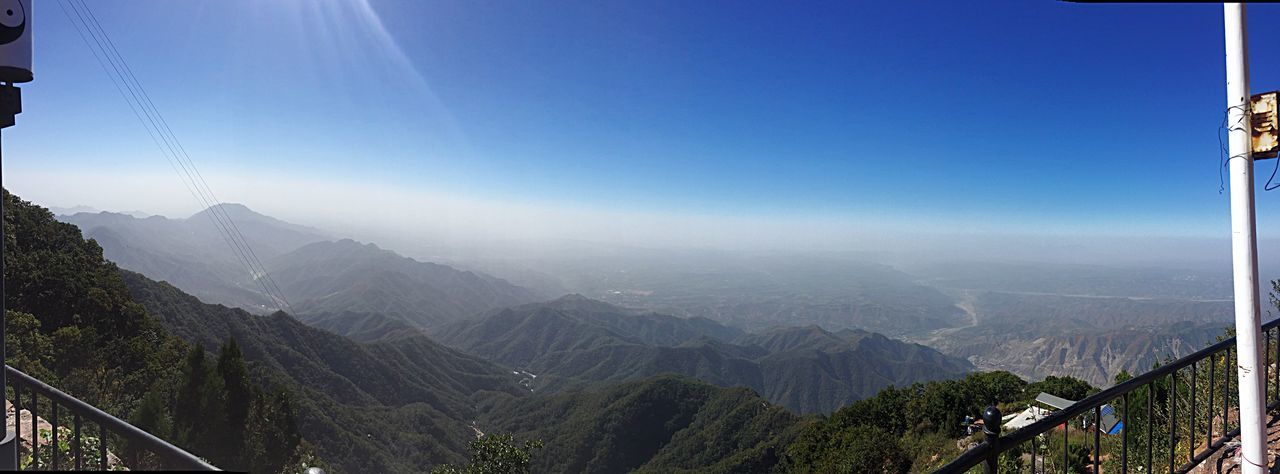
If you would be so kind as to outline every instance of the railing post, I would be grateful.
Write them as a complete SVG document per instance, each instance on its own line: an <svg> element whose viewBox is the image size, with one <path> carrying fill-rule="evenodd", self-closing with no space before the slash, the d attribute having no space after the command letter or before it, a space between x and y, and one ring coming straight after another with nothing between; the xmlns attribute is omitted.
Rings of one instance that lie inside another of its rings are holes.
<svg viewBox="0 0 1280 474"><path fill-rule="evenodd" d="M998 441L1000 436L1002 416L1000 410L995 406L988 406L985 410L982 416L984 424L983 427L984 439L989 448L984 470L986 474L996 474L998 471L998 457L1000 453L998 449Z"/></svg>

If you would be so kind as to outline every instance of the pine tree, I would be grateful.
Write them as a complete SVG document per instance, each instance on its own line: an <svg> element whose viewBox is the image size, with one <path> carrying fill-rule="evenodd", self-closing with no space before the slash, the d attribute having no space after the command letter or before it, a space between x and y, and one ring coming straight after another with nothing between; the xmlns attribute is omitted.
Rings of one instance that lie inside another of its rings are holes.
<svg viewBox="0 0 1280 474"><path fill-rule="evenodd" d="M197 344L189 351L185 361L182 381L174 403L174 433L179 441L194 449L202 430L205 404L204 398L206 391L208 370L203 347Z"/></svg>
<svg viewBox="0 0 1280 474"><path fill-rule="evenodd" d="M248 444L252 452L250 472L278 473L294 462L301 437L296 425L295 414L291 397L286 390L280 389L269 396L258 399L255 405L251 423L254 427L249 436Z"/></svg>
<svg viewBox="0 0 1280 474"><path fill-rule="evenodd" d="M170 435L170 420L165 405L163 390L154 388L144 396L139 405L131 414L129 418L129 423L161 439L168 439ZM125 447L125 464L136 470L160 467L151 463L155 461L149 458L147 448L136 447L131 443Z"/></svg>
<svg viewBox="0 0 1280 474"><path fill-rule="evenodd" d="M209 458L216 453L222 433L220 428L223 424L220 417L225 413L224 392L224 383L210 365L202 346L195 345L188 354L183 371L183 379L177 394L174 406L174 435L190 451L202 457Z"/></svg>
<svg viewBox="0 0 1280 474"><path fill-rule="evenodd" d="M245 438L250 410L254 402L255 396L240 349L236 340L233 336L220 349L216 370L222 380L224 391L222 396L225 416L221 423L221 432L216 441L218 445L215 454L215 464L226 469L242 470L248 467L245 462Z"/></svg>

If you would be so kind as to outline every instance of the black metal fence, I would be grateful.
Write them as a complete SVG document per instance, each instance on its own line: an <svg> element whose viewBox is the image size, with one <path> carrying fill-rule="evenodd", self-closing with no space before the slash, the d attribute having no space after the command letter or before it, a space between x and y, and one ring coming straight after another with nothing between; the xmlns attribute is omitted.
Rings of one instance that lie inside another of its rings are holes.
<svg viewBox="0 0 1280 474"><path fill-rule="evenodd" d="M5 366L7 379L13 391L12 414L19 439L20 468L26 470L133 470L152 468L175 470L218 470L214 466L173 445L11 367ZM25 422L23 410L28 411Z"/></svg>
<svg viewBox="0 0 1280 474"><path fill-rule="evenodd" d="M1000 435L1000 411L990 406L984 416L986 440L939 469L937 473L960 473L982 466L985 472L1056 472L1156 472L1185 473L1211 458L1239 434L1238 394L1233 380L1236 376L1235 341L1232 337L1099 392L1008 434ZM1269 413L1280 405L1280 371L1274 367L1280 359L1280 318L1263 325L1264 398ZM1105 436L1097 427L1105 405L1110 405L1123 424L1119 434Z"/></svg>

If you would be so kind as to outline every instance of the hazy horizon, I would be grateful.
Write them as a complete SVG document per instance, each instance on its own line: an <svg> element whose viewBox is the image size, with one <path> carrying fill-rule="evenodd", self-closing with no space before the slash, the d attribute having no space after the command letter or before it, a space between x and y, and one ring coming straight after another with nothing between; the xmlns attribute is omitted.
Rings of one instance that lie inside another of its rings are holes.
<svg viewBox="0 0 1280 474"><path fill-rule="evenodd" d="M208 7L201 3L103 2L100 17L220 200L241 203L269 215L405 248L444 245L479 248L481 242L580 240L625 246L814 252L873 252L908 258L970 258L1024 261L1221 266L1229 264L1227 195L1218 193L1216 128L1221 115L1220 12L1211 5L1128 6L1012 3L979 15L961 5L930 5L939 14L916 18L912 4L842 5L792 9L764 5L727 12L695 6L572 6L556 12L446 2L318 1ZM35 202L186 217L202 208L108 82L89 51L61 12L45 10L36 81L24 87L30 105L6 139L6 187ZM1259 236L1264 244L1280 234L1279 202L1259 190ZM1280 67L1262 62L1251 70L1256 83L1280 76ZM1280 9L1263 4L1252 10L1254 23L1280 15ZM890 41L896 24L911 21L915 34ZM1265 44L1276 32L1255 28L1255 44ZM1119 99L1141 114L1113 114ZM1260 190L1271 162L1257 164ZM1180 35L1158 34L1175 25Z"/></svg>
<svg viewBox="0 0 1280 474"><path fill-rule="evenodd" d="M246 188L228 187L237 196L257 197L236 202L264 215L330 232L336 238L354 238L421 259L467 255L474 259L532 258L567 251L579 252L586 246L604 246L613 251L619 249L683 250L808 255L856 255L865 260L908 264L924 262L972 262L1069 264L1229 271L1230 244L1227 236L1087 235L1075 232L1001 233L974 227L967 229L936 224L928 231L905 224L858 224L855 220L816 216L780 216L765 220L728 216L637 215L597 209L560 209L552 207L413 196L401 190L373 189L362 199L353 198L354 190L327 185L272 188L276 194L255 192L252 181L226 180ZM75 180L62 175L57 181L69 189L10 187L12 192L43 206L65 208L84 206L101 212L140 213L185 220L203 209L178 201L165 212L145 205L163 201L138 192L95 195L91 188L74 186ZM1268 248L1280 248L1280 238L1259 240L1264 273L1280 266ZM173 190L147 189L144 176L118 177L140 181L131 187L124 180L114 182L161 196ZM752 233L752 239L737 239L735 233ZM288 207L288 203L307 202L307 207ZM51 182L53 177L34 181Z"/></svg>

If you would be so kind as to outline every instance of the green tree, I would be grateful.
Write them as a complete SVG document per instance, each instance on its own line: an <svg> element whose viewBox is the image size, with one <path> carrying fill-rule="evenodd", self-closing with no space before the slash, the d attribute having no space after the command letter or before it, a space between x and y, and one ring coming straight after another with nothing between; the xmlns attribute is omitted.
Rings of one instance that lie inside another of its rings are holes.
<svg viewBox="0 0 1280 474"><path fill-rule="evenodd" d="M789 457L784 468L789 471L808 473L847 472L905 473L911 468L911 460L902 448L899 438L874 425L861 425L835 433L828 433L829 438L825 440L826 446L806 452L789 449Z"/></svg>
<svg viewBox="0 0 1280 474"><path fill-rule="evenodd" d="M207 367L205 359L205 352L202 346L196 344L191 348L186 357L182 375L182 381L173 406L175 435L183 442L190 443L196 436L202 424L203 417L205 385L207 381Z"/></svg>
<svg viewBox="0 0 1280 474"><path fill-rule="evenodd" d="M1083 380L1068 376L1059 377L1050 375L1040 382L1033 383L1026 386L1026 396L1028 400L1034 399L1039 393L1043 392L1070 400L1080 400L1097 391L1098 390Z"/></svg>
<svg viewBox="0 0 1280 474"><path fill-rule="evenodd" d="M53 351L52 338L41 331L41 324L38 318L30 313L20 311L6 310L5 315L6 332L5 337L5 342L8 353L6 363L34 377L47 380L53 375L50 369L53 359Z"/></svg>
<svg viewBox="0 0 1280 474"><path fill-rule="evenodd" d="M530 440L520 444L516 444L512 435L508 434L495 434L481 437L470 442L469 447L471 459L468 464L460 467L446 464L433 469L431 474L513 474L530 472L530 461L533 450L543 448L543 443L539 440Z"/></svg>
<svg viewBox="0 0 1280 474"><path fill-rule="evenodd" d="M249 413L254 402L255 395L237 340L233 337L220 347L216 370L221 379L224 390L222 400L224 419L218 421L219 425L216 449L211 454L215 464L228 469L239 470L247 468L244 462L245 434L247 428Z"/></svg>
<svg viewBox="0 0 1280 474"><path fill-rule="evenodd" d="M171 434L171 421L165 403L163 392L157 388L148 392L128 418L130 424L162 439L168 439ZM126 446L124 453L124 460L125 464L135 470L160 468L154 462L146 448L139 447L131 443Z"/></svg>
<svg viewBox="0 0 1280 474"><path fill-rule="evenodd" d="M287 391L280 389L266 397L259 398L254 405L250 415L251 427L246 440L247 449L249 456L249 471L257 473L277 473L294 463L298 455L298 449L301 439L296 423L292 398Z"/></svg>
<svg viewBox="0 0 1280 474"><path fill-rule="evenodd" d="M174 434L188 449L205 456L216 451L217 439L220 435L218 427L220 424L214 415L224 413L222 377L217 377L207 360L205 351L201 345L194 345L188 353L182 374L182 381L179 387L173 408Z"/></svg>

